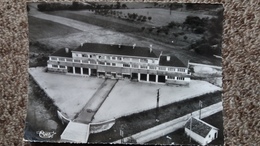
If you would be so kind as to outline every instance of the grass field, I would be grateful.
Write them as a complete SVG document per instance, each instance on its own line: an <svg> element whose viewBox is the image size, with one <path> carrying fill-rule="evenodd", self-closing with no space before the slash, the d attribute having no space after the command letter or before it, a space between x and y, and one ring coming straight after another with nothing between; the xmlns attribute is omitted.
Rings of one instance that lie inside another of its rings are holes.
<svg viewBox="0 0 260 146"><path fill-rule="evenodd" d="M147 17L151 16L152 17L151 21L147 21L146 23L147 23L154 26L164 26L168 24L169 22L173 21L177 23L183 23L185 20L187 16L197 16L201 18L206 18L204 17L212 18L212 16L203 14L195 13L187 11L182 11L172 10L170 14L170 10L158 8L151 8L147 9L123 9L117 10L123 12L123 15L127 15L127 13L136 13L139 15L143 15Z"/></svg>
<svg viewBox="0 0 260 146"><path fill-rule="evenodd" d="M61 24L50 21L37 18L32 16L28 16L29 26L29 37L30 41L34 41L40 39L53 37L58 36L64 36L69 34L81 32L80 30L69 27Z"/></svg>

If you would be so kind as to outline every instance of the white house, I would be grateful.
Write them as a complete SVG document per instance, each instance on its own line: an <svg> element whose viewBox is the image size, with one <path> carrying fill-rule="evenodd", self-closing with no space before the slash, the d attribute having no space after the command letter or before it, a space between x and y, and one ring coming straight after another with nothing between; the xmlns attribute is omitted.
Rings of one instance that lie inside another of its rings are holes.
<svg viewBox="0 0 260 146"><path fill-rule="evenodd" d="M193 117L191 117L187 122L185 125L185 133L189 136L195 141L202 145L206 145L210 143L212 141L218 137L218 128L215 127L197 118Z"/></svg>

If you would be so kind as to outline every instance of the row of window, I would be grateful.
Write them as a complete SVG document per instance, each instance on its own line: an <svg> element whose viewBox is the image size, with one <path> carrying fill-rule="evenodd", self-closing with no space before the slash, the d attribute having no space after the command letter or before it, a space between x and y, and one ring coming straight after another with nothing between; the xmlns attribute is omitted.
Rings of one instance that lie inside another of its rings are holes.
<svg viewBox="0 0 260 146"><path fill-rule="evenodd" d="M61 65L57 66L59 65L52 65L53 68L61 68L65 69L66 67Z"/></svg>
<svg viewBox="0 0 260 146"><path fill-rule="evenodd" d="M82 54L82 57L91 58L101 59L116 60L123 61L121 60L127 61L131 61L132 58L132 62L137 62L148 63L148 59L143 58L139 59L133 58L124 57L108 56L94 55L95 54L90 55L86 54ZM58 58L56 57L51 57L50 60L58 60ZM65 59L63 58L59 58L59 61L65 61ZM155 60L151 60L151 63L155 63ZM73 59L67 59L67 61L68 61ZM78 54L75 55L78 56Z"/></svg>
<svg viewBox="0 0 260 146"><path fill-rule="evenodd" d="M52 65L53 68L64 68L65 70L66 67L61 65L57 66L59 65ZM176 77L177 80L184 80L184 77ZM175 79L175 76L169 76L166 78L171 79ZM112 73L111 72L107 72L108 75Z"/></svg>
<svg viewBox="0 0 260 146"><path fill-rule="evenodd" d="M184 80L184 77L176 77L177 80ZM169 76L166 78L171 79L175 79L175 76Z"/></svg>
<svg viewBox="0 0 260 146"><path fill-rule="evenodd" d="M121 64L112 63L99 61L100 62L98 62L94 60L82 60L82 63L92 64L96 64L105 65L112 66L127 67L131 67L131 65L129 64L124 63L123 65ZM66 61L71 62L73 61L77 63L80 63L81 61L77 59L73 59L67 58ZM148 69L148 66L146 65L140 65L140 68L143 69ZM186 70L182 68L177 68L177 71L180 72L185 72ZM165 70L166 72L166 67L161 66L159 67L158 67L158 71L159 70ZM151 66L150 64L149 69L154 70L156 70L157 68L157 67L155 66ZM176 68L170 68L169 66L168 71L176 71ZM132 67L135 68L139 68L139 65L133 64L132 63ZM65 61L65 59L63 58L59 58L59 61ZM53 57L50 59L54 60L55 58Z"/></svg>

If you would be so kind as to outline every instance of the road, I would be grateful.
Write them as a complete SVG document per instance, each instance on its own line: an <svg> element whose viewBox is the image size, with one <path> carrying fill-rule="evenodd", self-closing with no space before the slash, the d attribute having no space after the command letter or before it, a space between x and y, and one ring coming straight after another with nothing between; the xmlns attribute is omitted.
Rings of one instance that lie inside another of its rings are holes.
<svg viewBox="0 0 260 146"><path fill-rule="evenodd" d="M129 137L124 138L123 141L127 142L125 141L131 137L134 138L137 142L139 144L143 144L150 141L160 137L166 135L179 129L184 127L184 126L191 114L187 114L187 115L177 118L173 120L159 125L146 130L140 132ZM223 102L220 102L202 109L201 112L201 118L204 118L214 114L218 112L223 110L222 103ZM193 117L199 117L199 110L198 110L194 112L192 114ZM114 142L112 143L121 143L121 139Z"/></svg>

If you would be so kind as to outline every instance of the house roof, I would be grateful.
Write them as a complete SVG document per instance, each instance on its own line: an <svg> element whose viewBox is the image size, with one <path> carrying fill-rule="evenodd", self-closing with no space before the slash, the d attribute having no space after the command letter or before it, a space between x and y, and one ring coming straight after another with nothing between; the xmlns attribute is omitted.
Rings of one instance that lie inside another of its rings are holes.
<svg viewBox="0 0 260 146"><path fill-rule="evenodd" d="M146 57L153 58L157 58L159 57L155 54L154 49L151 53L150 50L151 49L145 47L141 47L135 46L133 50L133 46L120 45L120 48L119 45L106 44L90 43L85 43L82 45L72 51L76 51L85 52L98 53L107 54L122 55L131 56Z"/></svg>
<svg viewBox="0 0 260 146"><path fill-rule="evenodd" d="M50 56L54 56L65 57L72 57L72 53L70 49L69 48L67 53L65 48L63 48L58 50L57 51L50 55Z"/></svg>
<svg viewBox="0 0 260 146"><path fill-rule="evenodd" d="M186 65L180 60L175 56L170 56L170 60L168 62L167 60L167 56L161 56L160 58L159 65L164 66L168 66L183 67L187 67L187 65Z"/></svg>
<svg viewBox="0 0 260 146"><path fill-rule="evenodd" d="M191 117L185 125L185 129L186 128L201 136L205 138L207 136L211 129L218 129L205 122L199 119L192 117L192 119ZM191 123L193 124L190 124Z"/></svg>

